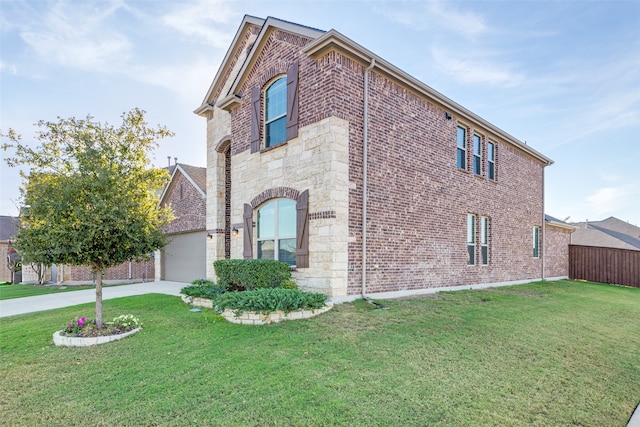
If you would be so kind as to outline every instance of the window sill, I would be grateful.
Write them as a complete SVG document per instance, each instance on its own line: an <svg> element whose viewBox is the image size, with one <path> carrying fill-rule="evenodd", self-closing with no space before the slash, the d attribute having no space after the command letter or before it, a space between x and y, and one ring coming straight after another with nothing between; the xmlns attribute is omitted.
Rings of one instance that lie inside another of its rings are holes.
<svg viewBox="0 0 640 427"><path fill-rule="evenodd" d="M286 145L287 145L288 140L279 144L264 148L260 150L260 153L265 153L273 150Z"/></svg>

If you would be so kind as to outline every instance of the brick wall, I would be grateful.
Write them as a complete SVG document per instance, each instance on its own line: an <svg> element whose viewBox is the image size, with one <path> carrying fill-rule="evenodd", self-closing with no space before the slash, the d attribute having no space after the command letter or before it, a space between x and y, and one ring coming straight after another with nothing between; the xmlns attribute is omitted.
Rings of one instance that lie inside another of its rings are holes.
<svg viewBox="0 0 640 427"><path fill-rule="evenodd" d="M569 273L569 245L571 242L571 230L546 224L545 227L545 242L544 246L545 254L545 265L544 269L546 278L563 277L567 277Z"/></svg>
<svg viewBox="0 0 640 427"><path fill-rule="evenodd" d="M142 280L147 281L155 279L154 260L140 262L126 262L110 268L106 269L102 280ZM64 266L62 273L58 269L58 274L64 275L64 281L93 281L93 275L90 269L84 266ZM130 264L131 266L131 274L130 271Z"/></svg>
<svg viewBox="0 0 640 427"><path fill-rule="evenodd" d="M175 215L175 219L168 224L164 229L168 234L172 234L191 231L204 230L206 219L206 200L202 195L184 175L179 169L175 174L163 199L163 206L171 206Z"/></svg>

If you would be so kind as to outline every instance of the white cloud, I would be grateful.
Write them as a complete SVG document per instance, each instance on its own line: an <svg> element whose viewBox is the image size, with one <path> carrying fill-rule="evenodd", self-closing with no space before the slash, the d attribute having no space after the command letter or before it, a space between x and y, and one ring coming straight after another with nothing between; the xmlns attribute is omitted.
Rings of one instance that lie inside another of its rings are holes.
<svg viewBox="0 0 640 427"><path fill-rule="evenodd" d="M5 71L13 75L16 75L17 73L17 68L15 65L6 63L6 62L0 60L0 71Z"/></svg>
<svg viewBox="0 0 640 427"><path fill-rule="evenodd" d="M44 60L62 65L87 69L97 69L117 67L116 63L120 63L128 56L130 49L130 43L126 36L114 30L105 21L125 5L121 2L79 3L56 2L52 4L43 17L31 21L20 30L20 37Z"/></svg>
<svg viewBox="0 0 640 427"><path fill-rule="evenodd" d="M219 28L221 25L225 25L231 22L237 24L237 18L238 14L232 9L230 3L222 0L218 0L208 1L202 0L195 2L181 3L177 8L164 15L162 19L165 24L188 36L197 38L212 46L220 48L226 48L230 43L234 34Z"/></svg>
<svg viewBox="0 0 640 427"><path fill-rule="evenodd" d="M433 31L437 28L446 28L452 32L468 37L473 37L479 35L488 31L488 27L483 16L468 10L463 10L456 8L453 4L440 1L430 1L425 3L409 2L401 3L395 2L391 3L389 8L377 8L378 12L386 16L390 19L395 22L421 30Z"/></svg>
<svg viewBox="0 0 640 427"><path fill-rule="evenodd" d="M640 185L636 184L628 184L630 185L615 187L604 187L599 189L594 193L586 197L586 201L588 206L589 211L593 212L596 216L613 215L618 212L625 211L635 206L637 208L640 198Z"/></svg>
<svg viewBox="0 0 640 427"><path fill-rule="evenodd" d="M490 62L485 59L467 55L465 56L455 57L447 50L435 47L431 51L435 62L435 66L444 73L461 82L467 84L477 84L477 83L494 85L506 87L512 87L520 85L525 79L524 75L511 70L509 65L495 61Z"/></svg>

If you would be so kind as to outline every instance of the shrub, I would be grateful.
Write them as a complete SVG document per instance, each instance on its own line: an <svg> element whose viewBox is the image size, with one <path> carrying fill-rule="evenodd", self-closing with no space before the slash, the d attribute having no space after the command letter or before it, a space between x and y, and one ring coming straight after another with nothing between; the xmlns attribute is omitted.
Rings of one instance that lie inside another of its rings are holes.
<svg viewBox="0 0 640 427"><path fill-rule="evenodd" d="M191 285L196 286L211 286L216 284L212 281L205 279L197 279L193 281L192 280Z"/></svg>
<svg viewBox="0 0 640 427"><path fill-rule="evenodd" d="M296 283L293 280L287 279L280 284L279 288L286 289L298 289L298 287Z"/></svg>
<svg viewBox="0 0 640 427"><path fill-rule="evenodd" d="M212 284L206 285L194 285L185 287L181 289L181 293L192 297L196 297L209 299L213 299L219 295L225 292L225 288L223 286L214 283L210 281L205 281Z"/></svg>
<svg viewBox="0 0 640 427"><path fill-rule="evenodd" d="M252 290L264 288L277 288L285 281L290 280L291 276L290 266L283 262L273 260L261 259L223 259L214 262L215 271L218 278L218 284L223 287L228 291L237 291Z"/></svg>
<svg viewBox="0 0 640 427"><path fill-rule="evenodd" d="M258 312L266 315L277 310L281 310L286 313L306 309L313 309L322 308L325 304L327 298L324 294L305 292L294 289L272 288L263 288L251 291L239 292L231 292L220 295L214 302L217 310L222 311L225 309L231 309L238 315L246 311Z"/></svg>

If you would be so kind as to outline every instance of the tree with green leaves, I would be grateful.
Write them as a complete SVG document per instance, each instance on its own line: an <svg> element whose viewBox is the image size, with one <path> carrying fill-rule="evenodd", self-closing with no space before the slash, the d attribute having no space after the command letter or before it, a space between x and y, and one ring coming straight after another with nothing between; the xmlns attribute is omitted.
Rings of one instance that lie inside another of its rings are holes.
<svg viewBox="0 0 640 427"><path fill-rule="evenodd" d="M173 218L170 209L158 207L159 192L167 183L169 178L167 170L151 167L150 156L161 138L173 136L165 127L150 128L146 122L142 110L134 109L122 115L122 124L118 127L93 121L91 115L84 119L59 119L56 123L41 121L37 123L38 130L36 136L40 146L34 148L22 143L21 136L11 129L5 134L0 132L10 142L2 144L4 150L12 149L14 154L6 160L9 166L25 165L30 168L29 173L22 172L21 196L24 207L21 213L21 227L17 233L15 246L25 262L35 262L47 265L64 264L90 267L96 280L96 327L103 328L102 303L102 272L107 268L127 261L147 259L153 252L166 245L166 237L161 228Z"/></svg>

